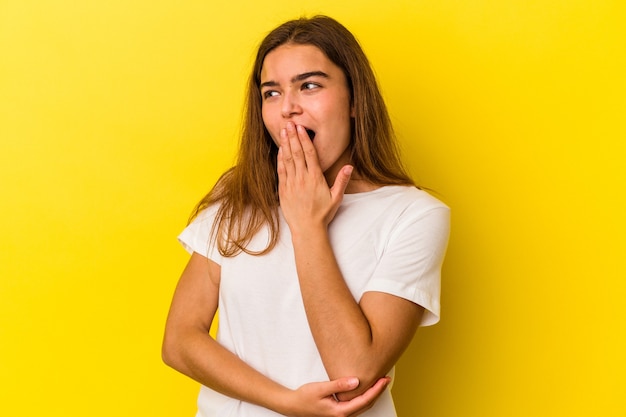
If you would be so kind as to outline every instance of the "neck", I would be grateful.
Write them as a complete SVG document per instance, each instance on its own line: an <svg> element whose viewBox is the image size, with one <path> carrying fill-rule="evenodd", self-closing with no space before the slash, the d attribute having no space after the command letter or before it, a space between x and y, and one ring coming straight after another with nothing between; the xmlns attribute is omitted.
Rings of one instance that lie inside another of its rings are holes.
<svg viewBox="0 0 626 417"><path fill-rule="evenodd" d="M381 187L380 185L376 184L364 179L359 178L357 174L355 178L355 173L353 173L344 193L347 194L354 194L363 192L372 191Z"/></svg>

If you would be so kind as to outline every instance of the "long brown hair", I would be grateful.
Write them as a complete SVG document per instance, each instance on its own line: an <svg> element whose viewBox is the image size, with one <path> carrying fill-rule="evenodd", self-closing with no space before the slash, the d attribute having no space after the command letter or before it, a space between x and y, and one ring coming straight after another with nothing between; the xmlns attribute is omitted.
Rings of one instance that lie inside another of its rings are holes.
<svg viewBox="0 0 626 417"><path fill-rule="evenodd" d="M369 62L355 37L341 24L326 15L288 21L270 32L260 44L249 80L239 152L236 165L224 173L213 189L198 203L190 219L209 206L218 203L217 213L213 224L212 239L217 237L218 249L223 256L234 256L240 252L258 255L269 252L277 243L278 235L277 209L279 204L277 193L278 181L276 170L276 160L278 149L265 127L262 116L262 100L259 87L262 67L266 55L275 48L288 43L317 46L336 65L341 68L347 79L355 115L352 128L351 149L351 162L359 178L378 185L415 185L403 167L388 113ZM257 252L247 249L250 239L265 226L269 227L269 244L264 250Z"/></svg>

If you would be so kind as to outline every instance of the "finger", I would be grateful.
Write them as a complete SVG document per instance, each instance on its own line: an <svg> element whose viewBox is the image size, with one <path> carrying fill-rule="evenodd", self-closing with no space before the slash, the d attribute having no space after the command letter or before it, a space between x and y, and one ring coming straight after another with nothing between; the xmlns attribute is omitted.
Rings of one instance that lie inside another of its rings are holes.
<svg viewBox="0 0 626 417"><path fill-rule="evenodd" d="M376 400L382 393L389 384L392 379L388 377L384 377L379 379L375 384L362 394L349 401L339 403L339 406L342 407L345 414L350 415L360 413L372 407Z"/></svg>
<svg viewBox="0 0 626 417"><path fill-rule="evenodd" d="M296 167L296 174L303 174L307 172L307 168L306 159L304 155L304 151L302 147L301 129L298 129L294 123L290 122L287 125L287 136L289 136L289 144L291 147L291 154L293 157L294 166ZM304 133L306 136L306 131Z"/></svg>
<svg viewBox="0 0 626 417"><path fill-rule="evenodd" d="M355 389L359 386L359 379L355 377L345 377L322 383L320 383L320 397L327 397L337 393L346 392L351 391Z"/></svg>
<svg viewBox="0 0 626 417"><path fill-rule="evenodd" d="M353 167L349 165L346 165L339 171L336 177L332 187L330 190L333 203L339 204L341 201L345 192L347 186L350 180L351 175L353 170Z"/></svg>
<svg viewBox="0 0 626 417"><path fill-rule="evenodd" d="M300 145L300 141L296 127L293 122L289 122L285 128L285 132L287 137L287 142L289 145L289 149L291 160L297 172L299 168L305 167L304 158L302 151L302 145Z"/></svg>
<svg viewBox="0 0 626 417"><path fill-rule="evenodd" d="M342 378L332 381L336 385L332 393L347 392L355 389L358 387L360 382L358 378L354 377L346 377Z"/></svg>
<svg viewBox="0 0 626 417"><path fill-rule="evenodd" d="M315 171L321 171L319 165L319 161L316 150L311 140L304 127L300 125L297 126L298 138L299 138L307 168L308 172Z"/></svg>
<svg viewBox="0 0 626 417"><path fill-rule="evenodd" d="M280 158L279 165L282 164L284 171L284 180L295 174L295 169L290 143L287 131L284 127L280 132L280 143L279 154Z"/></svg>
<svg viewBox="0 0 626 417"><path fill-rule="evenodd" d="M286 179L286 170L284 162L283 151L282 152L283 147L282 146L278 148L277 159L277 172L279 181L279 185L283 183Z"/></svg>

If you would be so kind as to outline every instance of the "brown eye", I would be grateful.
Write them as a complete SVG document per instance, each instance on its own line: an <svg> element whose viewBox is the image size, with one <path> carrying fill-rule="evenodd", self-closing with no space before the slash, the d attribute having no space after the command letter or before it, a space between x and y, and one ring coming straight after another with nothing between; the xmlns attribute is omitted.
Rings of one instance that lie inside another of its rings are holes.
<svg viewBox="0 0 626 417"><path fill-rule="evenodd" d="M280 94L277 91L273 90L268 90L264 92L263 91L262 95L264 99L266 99L277 96Z"/></svg>
<svg viewBox="0 0 626 417"><path fill-rule="evenodd" d="M302 85L302 89L305 90L312 90L317 88L321 86L320 85L316 83L311 82L307 82Z"/></svg>

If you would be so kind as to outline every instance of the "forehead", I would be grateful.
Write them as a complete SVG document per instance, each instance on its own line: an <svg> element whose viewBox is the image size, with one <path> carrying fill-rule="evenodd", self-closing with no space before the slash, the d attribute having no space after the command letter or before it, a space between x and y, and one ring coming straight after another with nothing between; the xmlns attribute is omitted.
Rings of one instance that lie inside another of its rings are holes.
<svg viewBox="0 0 626 417"><path fill-rule="evenodd" d="M317 47L313 45L289 44L285 44L276 48L267 54L263 62L261 73L261 81L264 82L270 80L279 81L283 78L290 78L296 75L314 71L322 71L331 76L343 75L341 69L337 66Z"/></svg>

